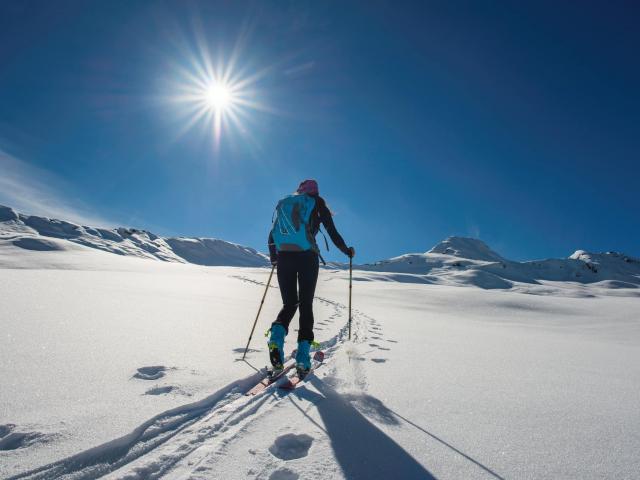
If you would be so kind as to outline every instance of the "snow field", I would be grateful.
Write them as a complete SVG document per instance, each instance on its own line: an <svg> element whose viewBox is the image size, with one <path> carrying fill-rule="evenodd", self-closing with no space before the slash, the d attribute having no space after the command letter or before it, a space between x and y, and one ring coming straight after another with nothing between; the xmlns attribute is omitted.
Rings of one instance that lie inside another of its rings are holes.
<svg viewBox="0 0 640 480"><path fill-rule="evenodd" d="M347 275L343 270L321 270L316 299L316 336L326 350L326 361L309 380L291 393L272 388L252 398L243 394L259 380L258 370L268 363L263 333L276 314L280 303L277 289L272 285L246 362L239 361L268 276L268 269L204 267L123 257L78 245L66 250L35 251L0 244L0 317L4 325L0 355L0 478L254 478L258 479L371 478L383 477L456 479L509 478L636 478L640 467L640 413L637 407L640 396L640 304L634 288L603 289L602 285L555 282L540 285L535 295L509 290L383 281L379 272L355 271L353 341L346 340ZM291 352L296 335L293 330L285 347Z"/></svg>

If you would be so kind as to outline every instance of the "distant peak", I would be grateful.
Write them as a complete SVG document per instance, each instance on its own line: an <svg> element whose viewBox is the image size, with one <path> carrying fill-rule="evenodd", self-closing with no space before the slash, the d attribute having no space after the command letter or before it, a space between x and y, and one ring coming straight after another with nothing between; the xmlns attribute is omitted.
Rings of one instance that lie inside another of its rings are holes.
<svg viewBox="0 0 640 480"><path fill-rule="evenodd" d="M489 248L482 240L475 238L452 236L434 246L434 247L426 253L450 255L463 258L486 261L501 261L505 259Z"/></svg>
<svg viewBox="0 0 640 480"><path fill-rule="evenodd" d="M0 205L0 222L10 221L14 220L12 221L18 220L18 215L16 211L10 207L2 205Z"/></svg>
<svg viewBox="0 0 640 480"><path fill-rule="evenodd" d="M610 251L600 253L596 253L583 250L577 250L568 258L570 259L582 261L586 263L599 263L603 261L611 262L614 261L622 261L628 263L640 263L640 260L620 252Z"/></svg>
<svg viewBox="0 0 640 480"><path fill-rule="evenodd" d="M581 259L581 257L589 256L591 254L590 253L584 250L576 250L573 254L569 256L570 259L574 259L577 260Z"/></svg>

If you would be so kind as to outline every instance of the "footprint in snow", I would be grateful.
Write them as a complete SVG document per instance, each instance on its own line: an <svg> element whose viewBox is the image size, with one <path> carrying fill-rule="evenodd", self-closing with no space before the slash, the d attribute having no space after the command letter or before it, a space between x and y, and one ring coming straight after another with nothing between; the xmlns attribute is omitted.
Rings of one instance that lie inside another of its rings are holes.
<svg viewBox="0 0 640 480"><path fill-rule="evenodd" d="M283 460L291 460L301 458L307 456L314 439L310 436L306 434L297 435L289 433L276 438L274 444L269 447L269 452L276 457Z"/></svg>
<svg viewBox="0 0 640 480"><path fill-rule="evenodd" d="M45 443L54 437L54 435L37 432L18 432L14 431L16 425L12 424L7 424L3 425L0 425L0 451L10 451L28 447L37 443Z"/></svg>
<svg viewBox="0 0 640 480"><path fill-rule="evenodd" d="M159 387L155 387L148 390L143 394L146 395L160 395L167 394L175 390L176 390L177 387L171 386L161 386Z"/></svg>
<svg viewBox="0 0 640 480"><path fill-rule="evenodd" d="M137 368L137 372L132 376L135 378L145 380L156 380L165 376L165 373L167 369L165 366L148 366L144 367Z"/></svg>
<svg viewBox="0 0 640 480"><path fill-rule="evenodd" d="M274 471L269 477L269 480L297 480L300 478L298 474L286 468L285 468Z"/></svg>

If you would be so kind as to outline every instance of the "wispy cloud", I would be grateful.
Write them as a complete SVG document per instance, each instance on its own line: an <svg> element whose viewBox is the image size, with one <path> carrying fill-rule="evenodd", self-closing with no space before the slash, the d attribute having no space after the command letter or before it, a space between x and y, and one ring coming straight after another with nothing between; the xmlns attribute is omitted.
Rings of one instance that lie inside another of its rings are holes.
<svg viewBox="0 0 640 480"><path fill-rule="evenodd" d="M295 76L303 74L313 69L315 65L315 61L311 61L298 65L294 66L285 70L284 74L288 76Z"/></svg>
<svg viewBox="0 0 640 480"><path fill-rule="evenodd" d="M0 149L0 203L14 208L22 213L45 216L93 226L112 226L112 222L92 212L90 208L77 199L63 196L60 192L69 192L73 189L62 179L46 170L33 166L24 161L17 158Z"/></svg>

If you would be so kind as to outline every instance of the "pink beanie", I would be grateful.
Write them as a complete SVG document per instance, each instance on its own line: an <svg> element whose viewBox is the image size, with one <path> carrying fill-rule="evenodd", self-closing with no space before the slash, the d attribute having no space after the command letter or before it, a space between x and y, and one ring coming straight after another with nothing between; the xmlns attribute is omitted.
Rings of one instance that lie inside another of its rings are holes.
<svg viewBox="0 0 640 480"><path fill-rule="evenodd" d="M316 181L312 179L308 179L301 182L297 190L298 193L303 193L311 195L318 195L319 193L318 185Z"/></svg>

